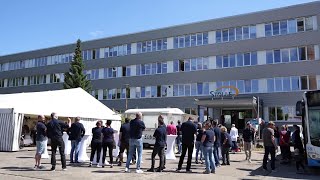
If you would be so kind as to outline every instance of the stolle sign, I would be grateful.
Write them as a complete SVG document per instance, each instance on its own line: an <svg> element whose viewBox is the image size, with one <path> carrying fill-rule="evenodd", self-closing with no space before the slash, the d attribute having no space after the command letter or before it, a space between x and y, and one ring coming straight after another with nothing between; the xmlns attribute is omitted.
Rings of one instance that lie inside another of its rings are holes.
<svg viewBox="0 0 320 180"><path fill-rule="evenodd" d="M222 86L218 88L214 91L210 91L210 93L212 96L212 98L218 98L229 97L233 97L233 98L239 94L239 89L237 87L233 86ZM229 89L229 91L221 91L224 89Z"/></svg>

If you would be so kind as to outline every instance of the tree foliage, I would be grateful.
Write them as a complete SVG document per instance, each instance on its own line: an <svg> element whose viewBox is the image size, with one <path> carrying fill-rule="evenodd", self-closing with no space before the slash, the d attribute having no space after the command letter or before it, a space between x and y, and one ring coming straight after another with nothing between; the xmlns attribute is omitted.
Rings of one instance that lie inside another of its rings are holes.
<svg viewBox="0 0 320 180"><path fill-rule="evenodd" d="M67 72L63 75L65 76L63 85L64 89L76 88L80 87L86 91L89 92L91 89L91 85L90 81L86 79L86 75L84 74L84 70L85 66L82 58L81 47L81 41L79 38L77 41L75 52L75 56L74 54L73 60L70 64L69 72Z"/></svg>

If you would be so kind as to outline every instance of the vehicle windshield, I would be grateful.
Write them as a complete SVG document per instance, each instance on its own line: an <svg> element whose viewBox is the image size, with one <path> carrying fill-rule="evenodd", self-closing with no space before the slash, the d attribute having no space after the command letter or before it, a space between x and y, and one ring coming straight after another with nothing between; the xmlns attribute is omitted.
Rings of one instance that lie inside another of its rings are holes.
<svg viewBox="0 0 320 180"><path fill-rule="evenodd" d="M310 138L311 144L315 146L319 146L320 148L320 107L310 107L309 110L309 114L308 112L309 117L308 118L309 122Z"/></svg>

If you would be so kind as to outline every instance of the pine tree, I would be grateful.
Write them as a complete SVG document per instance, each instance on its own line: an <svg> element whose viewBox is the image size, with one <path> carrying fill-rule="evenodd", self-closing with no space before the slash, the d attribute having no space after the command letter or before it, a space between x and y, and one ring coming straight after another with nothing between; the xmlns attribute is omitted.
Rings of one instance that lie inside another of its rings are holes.
<svg viewBox="0 0 320 180"><path fill-rule="evenodd" d="M90 81L86 79L86 75L83 73L84 69L84 63L82 58L81 47L81 41L79 38L77 41L75 52L75 56L74 54L73 61L69 64L71 65L69 71L64 74L65 78L64 79L64 83L63 85L64 89L76 88L80 87L86 91L89 92L91 89L91 85Z"/></svg>

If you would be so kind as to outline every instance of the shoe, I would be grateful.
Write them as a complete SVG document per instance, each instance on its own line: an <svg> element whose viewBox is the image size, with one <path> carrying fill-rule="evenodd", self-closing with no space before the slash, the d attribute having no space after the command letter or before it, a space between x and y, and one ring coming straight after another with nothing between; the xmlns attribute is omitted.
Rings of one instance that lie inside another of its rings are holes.
<svg viewBox="0 0 320 180"><path fill-rule="evenodd" d="M131 171L127 168L125 168L125 172L128 173Z"/></svg>
<svg viewBox="0 0 320 180"><path fill-rule="evenodd" d="M67 168L62 168L62 171L67 171Z"/></svg>
<svg viewBox="0 0 320 180"><path fill-rule="evenodd" d="M35 170L37 170L39 168L36 164L33 168Z"/></svg>
<svg viewBox="0 0 320 180"><path fill-rule="evenodd" d="M146 171L148 172L155 172L155 169L151 168Z"/></svg>
<svg viewBox="0 0 320 180"><path fill-rule="evenodd" d="M55 167L51 167L50 171L51 169L51 171L55 171Z"/></svg>
<svg viewBox="0 0 320 180"><path fill-rule="evenodd" d="M70 160L70 164L73 164L75 162L71 161Z"/></svg>
<svg viewBox="0 0 320 180"><path fill-rule="evenodd" d="M277 172L277 170L273 170L270 172L275 173Z"/></svg>
<svg viewBox="0 0 320 180"><path fill-rule="evenodd" d="M120 162L119 161L118 166L122 166L122 163Z"/></svg>
<svg viewBox="0 0 320 180"><path fill-rule="evenodd" d="M181 172L181 169L176 169L176 172L179 173Z"/></svg>
<svg viewBox="0 0 320 180"><path fill-rule="evenodd" d="M98 168L102 168L100 167L104 168L104 165L100 166L98 163L96 166Z"/></svg>
<svg viewBox="0 0 320 180"><path fill-rule="evenodd" d="M269 172L268 169L264 168L263 169L264 172Z"/></svg>
<svg viewBox="0 0 320 180"><path fill-rule="evenodd" d="M192 170L188 169L190 170L186 170L186 173L192 173Z"/></svg>
<svg viewBox="0 0 320 180"><path fill-rule="evenodd" d="M251 163L252 162L251 159L248 159L248 162Z"/></svg>
<svg viewBox="0 0 320 180"><path fill-rule="evenodd" d="M199 164L198 160L197 162L196 160L195 164Z"/></svg>
<svg viewBox="0 0 320 180"><path fill-rule="evenodd" d="M217 169L218 168L221 167L221 164L216 164Z"/></svg>
<svg viewBox="0 0 320 180"><path fill-rule="evenodd" d="M226 166L228 164L222 163L221 166Z"/></svg>
<svg viewBox="0 0 320 180"><path fill-rule="evenodd" d="M208 171L204 171L203 174L210 174L212 172Z"/></svg>
<svg viewBox="0 0 320 180"><path fill-rule="evenodd" d="M165 170L166 168L166 166L163 166L162 170Z"/></svg>
<svg viewBox="0 0 320 180"><path fill-rule="evenodd" d="M110 168L113 168L113 164L112 165L111 163Z"/></svg>
<svg viewBox="0 0 320 180"><path fill-rule="evenodd" d="M137 168L136 173L142 173L144 172L140 169L138 169Z"/></svg>
<svg viewBox="0 0 320 180"><path fill-rule="evenodd" d="M225 164L228 165L230 165L230 163Z"/></svg>
<svg viewBox="0 0 320 180"><path fill-rule="evenodd" d="M215 174L215 170L211 170L211 173L214 174Z"/></svg>
<svg viewBox="0 0 320 180"><path fill-rule="evenodd" d="M43 167L45 166L40 165L39 167L38 165L38 169L42 170L47 168Z"/></svg>
<svg viewBox="0 0 320 180"><path fill-rule="evenodd" d="M163 170L159 168L155 171L158 172L163 172Z"/></svg>

